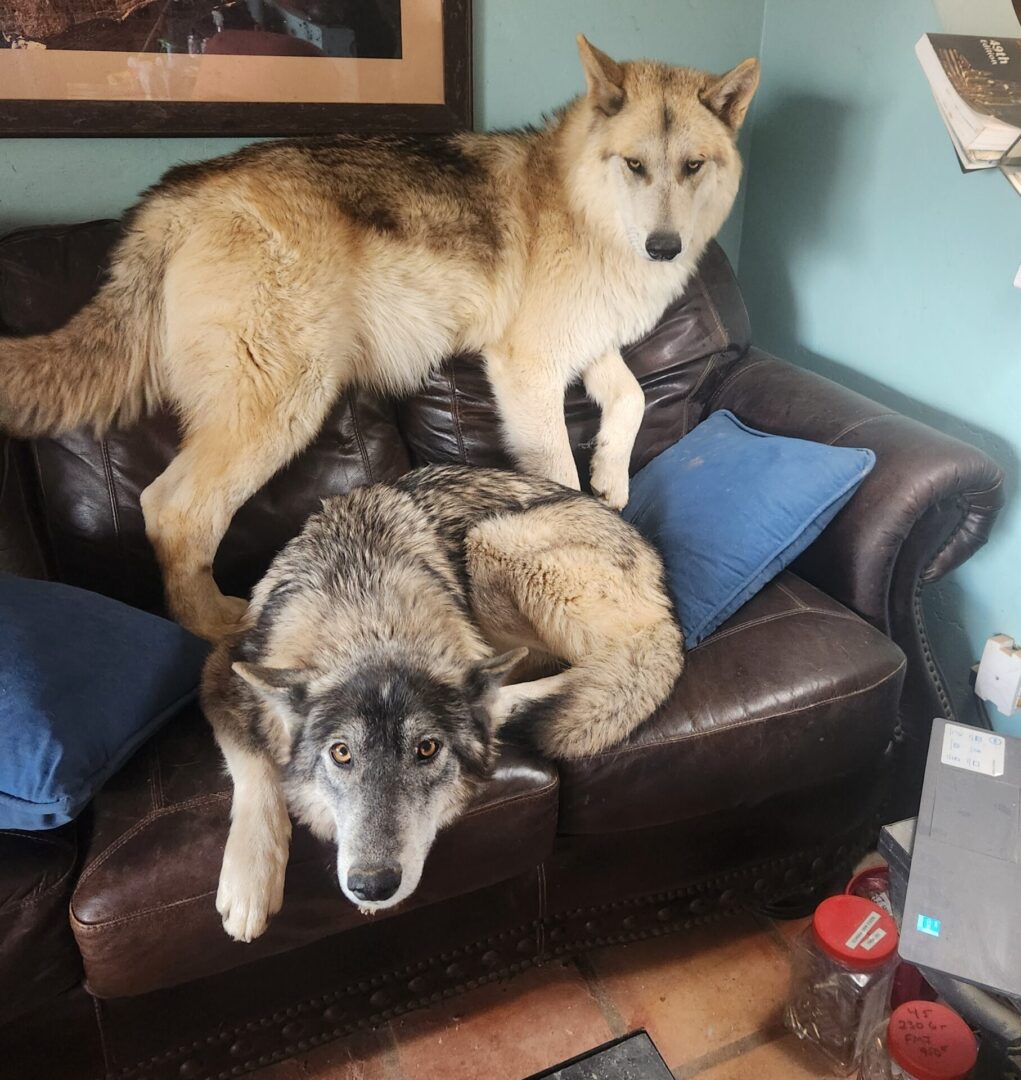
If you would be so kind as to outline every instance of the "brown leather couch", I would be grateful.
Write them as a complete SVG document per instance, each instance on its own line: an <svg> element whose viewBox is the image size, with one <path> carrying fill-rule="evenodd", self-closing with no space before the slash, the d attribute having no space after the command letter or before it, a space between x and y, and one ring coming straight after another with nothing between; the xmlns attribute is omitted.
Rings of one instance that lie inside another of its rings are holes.
<svg viewBox="0 0 1021 1080"><path fill-rule="evenodd" d="M79 822L51 833L0 833L0 1040L0 1075L13 1077L226 1078L561 954L682 929L748 907L770 910L833 880L872 840L879 817L902 813L915 803L928 720L952 712L922 626L919 590L965 560L984 541L1001 501L1001 471L983 453L751 347L745 309L726 258L713 246L687 294L628 356L645 389L648 411L631 463L636 470L717 408L727 407L748 423L770 431L874 449L878 465L851 503L807 553L695 650L671 699L631 742L614 752L560 766L508 751L478 804L438 840L414 901L391 916L365 920L338 892L328 853L301 830L296 833L283 910L264 937L246 946L225 937L213 904L231 793L207 727L195 707L175 719L110 782ZM0 567L83 585L152 610L161 607L160 583L144 534L137 496L170 459L177 435L172 418L159 416L98 442L85 431L30 444L2 443ZM418 462L506 463L486 382L476 361L456 357L413 399L395 404L359 392L338 403L315 444L241 510L223 545L215 571L227 590L244 593L322 497L395 476ZM18 232L0 243L0 332L27 333L57 327L95 291L117 225L94 224ZM599 417L577 388L566 401L569 426L582 466Z"/></svg>

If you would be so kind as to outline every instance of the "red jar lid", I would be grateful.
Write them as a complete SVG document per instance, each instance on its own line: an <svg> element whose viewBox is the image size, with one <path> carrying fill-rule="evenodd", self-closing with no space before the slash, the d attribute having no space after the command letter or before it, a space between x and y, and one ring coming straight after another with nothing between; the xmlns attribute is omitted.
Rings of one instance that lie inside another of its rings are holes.
<svg viewBox="0 0 1021 1080"><path fill-rule="evenodd" d="M888 1025L887 1048L890 1058L917 1080L963 1080L973 1068L977 1059L977 1043L972 1031L961 1017L950 1008L940 1003L913 1000L900 1005L892 1014Z"/></svg>
<svg viewBox="0 0 1021 1080"><path fill-rule="evenodd" d="M816 939L824 952L837 961L855 970L868 971L883 965L895 953L898 940L896 925L892 917L876 904L862 897L844 894L828 898L817 907L813 917L813 927Z"/></svg>

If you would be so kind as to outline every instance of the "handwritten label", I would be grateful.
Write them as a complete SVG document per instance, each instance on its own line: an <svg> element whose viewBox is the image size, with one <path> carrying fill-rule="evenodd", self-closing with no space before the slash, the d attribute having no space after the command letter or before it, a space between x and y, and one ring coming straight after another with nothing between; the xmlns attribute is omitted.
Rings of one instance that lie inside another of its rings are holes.
<svg viewBox="0 0 1021 1080"><path fill-rule="evenodd" d="M887 935L887 931L880 927L874 930L861 944L862 951L870 951Z"/></svg>
<svg viewBox="0 0 1021 1080"><path fill-rule="evenodd" d="M900 1035L902 1044L909 1052L915 1064L937 1063L949 1052L950 1044L947 1034L948 1025L938 1017L932 1009L922 1005L902 1008L898 1012L898 1016L892 1021ZM902 1077L911 1080L911 1074L894 1068L893 1077Z"/></svg>
<svg viewBox="0 0 1021 1080"><path fill-rule="evenodd" d="M941 759L942 763L993 777L1004 775L1006 745L1004 737L990 732L947 723L944 734Z"/></svg>
<svg viewBox="0 0 1021 1080"><path fill-rule="evenodd" d="M871 912L863 921L847 940L845 944L847 948L854 949L858 947L862 943L879 920L881 916L878 912Z"/></svg>

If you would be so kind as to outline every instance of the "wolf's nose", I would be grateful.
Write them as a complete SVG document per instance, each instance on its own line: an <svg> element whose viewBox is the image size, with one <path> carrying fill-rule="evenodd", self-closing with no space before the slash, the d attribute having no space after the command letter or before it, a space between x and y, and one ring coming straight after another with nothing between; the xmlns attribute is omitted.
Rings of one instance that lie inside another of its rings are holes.
<svg viewBox="0 0 1021 1080"><path fill-rule="evenodd" d="M391 898L399 887L402 875L400 870L388 867L368 868L356 868L351 869L347 878L347 889L360 900L371 901L382 901Z"/></svg>
<svg viewBox="0 0 1021 1080"><path fill-rule="evenodd" d="M658 261L669 261L675 258L682 250L682 242L680 237L677 233L669 232L657 232L649 235L646 244L646 250L651 259Z"/></svg>

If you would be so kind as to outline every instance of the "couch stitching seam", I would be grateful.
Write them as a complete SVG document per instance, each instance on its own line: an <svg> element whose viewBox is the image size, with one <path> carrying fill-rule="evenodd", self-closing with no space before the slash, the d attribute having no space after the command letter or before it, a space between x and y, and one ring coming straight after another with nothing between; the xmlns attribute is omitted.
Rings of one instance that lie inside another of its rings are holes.
<svg viewBox="0 0 1021 1080"><path fill-rule="evenodd" d="M790 590L781 582L777 581L775 586L793 602L797 610L808 610L809 606L802 601ZM838 615L841 613L832 613Z"/></svg>
<svg viewBox="0 0 1021 1080"><path fill-rule="evenodd" d="M458 817L455 821L462 821L503 808L510 805L517 805L526 802L539 799L557 787L560 779L556 778L536 791L515 796L489 805L476 808Z"/></svg>
<svg viewBox="0 0 1021 1080"><path fill-rule="evenodd" d="M728 376L709 400L710 410L712 407L712 403L719 399L730 385L759 366L767 364L771 362L771 360L764 358L753 361L746 366Z"/></svg>
<svg viewBox="0 0 1021 1080"><path fill-rule="evenodd" d="M367 479L370 484L375 482L373 471L356 412L354 400L356 395L353 391L348 396L348 408L351 419L354 437L360 454Z"/></svg>
<svg viewBox="0 0 1021 1080"><path fill-rule="evenodd" d="M145 910L93 923L82 922L75 913L71 910L71 919L76 931L86 935L104 931L128 923L155 916L159 916L168 911L204 900L215 895L217 890L214 888L203 893L173 901L167 902Z"/></svg>
<svg viewBox="0 0 1021 1080"><path fill-rule="evenodd" d="M111 518L117 543L117 548L123 559L123 541L115 481L113 475L112 461L110 456L108 439L103 438L99 445L103 471L109 502Z"/></svg>
<svg viewBox="0 0 1021 1080"><path fill-rule="evenodd" d="M848 425L828 440L829 445L834 445L836 442L852 432L872 422L898 415L891 410L890 410L868 417L863 418L853 423Z"/></svg>
<svg viewBox="0 0 1021 1080"><path fill-rule="evenodd" d="M224 801L229 801L230 797L229 793L211 793L149 813L137 822L99 855L92 863L85 867L78 880L80 884L89 879L110 857L133 837L157 819L189 809Z"/></svg>
<svg viewBox="0 0 1021 1080"><path fill-rule="evenodd" d="M759 617L726 630L715 633L705 640L687 651L691 653L707 648L717 642L744 631L758 626L789 617L808 615L815 615L861 623L862 619L850 612L846 613L802 605L797 608Z"/></svg>
<svg viewBox="0 0 1021 1080"><path fill-rule="evenodd" d="M467 455L460 412L456 376L453 364L449 363L447 370L447 379L450 393L452 417L454 422L454 431L457 442L459 456L463 464L471 464Z"/></svg>
<svg viewBox="0 0 1021 1080"><path fill-rule="evenodd" d="M876 689L896 676L905 669L907 661L903 658L897 668L871 684L848 692L802 706L787 709L760 717L755 717L745 721L726 725L726 730L730 731L762 723L779 717L792 716L864 694ZM673 745L711 734L706 732L695 732L685 735L635 746L626 746L590 756L585 760L595 760L601 758L629 755L637 752L656 751L663 747Z"/></svg>

